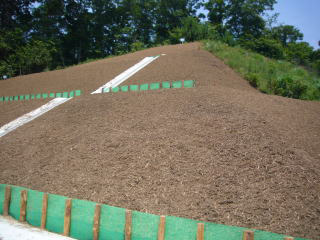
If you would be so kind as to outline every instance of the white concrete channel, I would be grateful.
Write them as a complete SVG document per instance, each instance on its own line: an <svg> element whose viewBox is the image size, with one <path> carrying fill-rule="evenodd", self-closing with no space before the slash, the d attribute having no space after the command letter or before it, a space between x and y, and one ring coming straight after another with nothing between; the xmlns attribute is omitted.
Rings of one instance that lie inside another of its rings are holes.
<svg viewBox="0 0 320 240"><path fill-rule="evenodd" d="M33 120L49 111L58 106L72 99L73 98L56 98L38 108L12 121L5 125L0 128L0 138L21 126ZM142 60L122 73L93 92L91 94L101 93L104 88L116 87L136 73L158 58L160 55L152 57L147 57Z"/></svg>

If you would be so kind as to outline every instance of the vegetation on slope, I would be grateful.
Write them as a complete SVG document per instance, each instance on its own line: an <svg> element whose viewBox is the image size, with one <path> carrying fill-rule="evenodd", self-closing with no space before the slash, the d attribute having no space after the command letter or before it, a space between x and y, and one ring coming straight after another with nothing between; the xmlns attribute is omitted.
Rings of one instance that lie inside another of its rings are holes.
<svg viewBox="0 0 320 240"><path fill-rule="evenodd" d="M260 54L250 51L239 46L231 47L224 43L217 41L205 41L205 49L213 53L220 58L227 64L238 72L249 81L251 85L257 88L261 91L265 93L300 99L311 100L320 100L320 78L304 69L304 68L283 60L278 60L267 58Z"/></svg>

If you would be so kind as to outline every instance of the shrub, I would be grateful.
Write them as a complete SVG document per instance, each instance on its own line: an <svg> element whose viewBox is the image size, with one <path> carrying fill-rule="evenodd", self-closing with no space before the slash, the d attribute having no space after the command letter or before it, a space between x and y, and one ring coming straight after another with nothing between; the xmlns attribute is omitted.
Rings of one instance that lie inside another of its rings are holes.
<svg viewBox="0 0 320 240"><path fill-rule="evenodd" d="M245 78L249 81L250 85L256 88L258 85L259 79L259 75L255 73L247 73L245 76Z"/></svg>

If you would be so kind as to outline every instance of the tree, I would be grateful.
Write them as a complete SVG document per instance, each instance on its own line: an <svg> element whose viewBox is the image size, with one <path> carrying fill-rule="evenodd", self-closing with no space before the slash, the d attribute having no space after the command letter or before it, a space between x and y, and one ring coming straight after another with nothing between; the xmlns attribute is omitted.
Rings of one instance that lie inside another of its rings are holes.
<svg viewBox="0 0 320 240"><path fill-rule="evenodd" d="M267 10L272 10L276 0L255 0L257 1L249 0L210 0L203 6L209 11L208 16L209 20L214 24L218 25L222 25L228 29L232 33L235 38L239 38L246 35L251 35L256 38L261 36L266 24L262 16Z"/></svg>
<svg viewBox="0 0 320 240"><path fill-rule="evenodd" d="M287 59L297 64L306 65L309 63L310 63L311 57L312 57L313 49L307 42L301 42L297 43L293 42L294 43L289 43L286 49Z"/></svg>
<svg viewBox="0 0 320 240"><path fill-rule="evenodd" d="M282 46L287 46L288 43L293 43L297 41L298 40L302 40L303 38L303 34L295 27L291 25L279 25L281 26L273 27L271 30L271 34L273 38L279 40L284 45Z"/></svg>

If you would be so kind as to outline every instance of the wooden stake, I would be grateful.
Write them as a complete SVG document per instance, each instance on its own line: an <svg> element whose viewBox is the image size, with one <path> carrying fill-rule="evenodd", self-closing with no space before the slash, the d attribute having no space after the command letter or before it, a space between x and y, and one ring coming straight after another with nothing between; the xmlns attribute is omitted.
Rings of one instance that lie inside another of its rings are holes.
<svg viewBox="0 0 320 240"><path fill-rule="evenodd" d="M254 240L254 232L249 230L247 230L243 232L243 240Z"/></svg>
<svg viewBox="0 0 320 240"><path fill-rule="evenodd" d="M126 210L126 216L125 231L125 240L131 240L131 236L132 228L131 223L132 225L132 214L131 210Z"/></svg>
<svg viewBox="0 0 320 240"><path fill-rule="evenodd" d="M158 240L164 240L165 234L165 220L166 220L165 216L160 216L160 220L158 230Z"/></svg>
<svg viewBox="0 0 320 240"><path fill-rule="evenodd" d="M100 219L101 209L101 205L99 204L97 204L95 208L94 216L93 231L93 238L94 240L98 240L99 236L99 229Z"/></svg>
<svg viewBox="0 0 320 240"><path fill-rule="evenodd" d="M27 190L23 190L21 191L20 204L20 222L25 222L26 220L26 214L27 198Z"/></svg>
<svg viewBox="0 0 320 240"><path fill-rule="evenodd" d="M42 209L41 224L41 229L45 229L46 225L47 215L48 199L48 194L46 193L43 194Z"/></svg>
<svg viewBox="0 0 320 240"><path fill-rule="evenodd" d="M65 236L69 236L70 232L71 215L72 199L66 199L65 206L64 224L64 233L63 235Z"/></svg>
<svg viewBox="0 0 320 240"><path fill-rule="evenodd" d="M198 223L197 236L197 240L204 240L204 224L202 223Z"/></svg>
<svg viewBox="0 0 320 240"><path fill-rule="evenodd" d="M11 195L11 187L7 185L5 189L5 197L3 207L3 214L4 216L8 216L9 214L9 210Z"/></svg>

